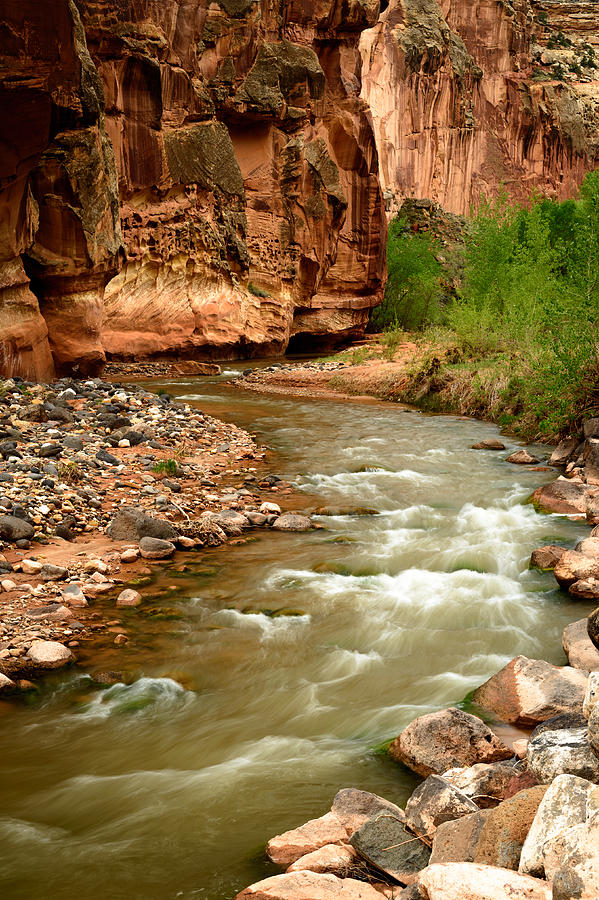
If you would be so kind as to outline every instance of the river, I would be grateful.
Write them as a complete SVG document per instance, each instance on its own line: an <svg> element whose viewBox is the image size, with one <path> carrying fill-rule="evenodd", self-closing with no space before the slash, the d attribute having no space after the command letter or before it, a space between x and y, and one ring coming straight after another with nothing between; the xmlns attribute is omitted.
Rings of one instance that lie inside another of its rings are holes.
<svg viewBox="0 0 599 900"><path fill-rule="evenodd" d="M429 416L380 402L339 402L253 395L231 388L227 375L213 379L188 379L163 386L209 413L248 428L273 449L271 471L298 482L308 507L329 504L373 507L377 515L322 518L323 530L293 536L260 531L248 544L206 552L183 572L167 568L155 585L158 614L126 613L137 637L127 663L137 680L99 690L81 671L50 678L35 704L0 706L0 883L5 900L116 900L229 899L244 886L275 871L263 855L267 838L326 811L339 787L354 786L374 791L402 805L417 781L375 749L420 714L458 702L517 653L561 663L562 627L590 610L557 591L553 576L528 570L530 551L545 542L572 544L589 530L559 517L539 516L525 501L536 486L555 475L508 465L502 453L472 451L468 445L498 433L492 425L448 416Z"/></svg>

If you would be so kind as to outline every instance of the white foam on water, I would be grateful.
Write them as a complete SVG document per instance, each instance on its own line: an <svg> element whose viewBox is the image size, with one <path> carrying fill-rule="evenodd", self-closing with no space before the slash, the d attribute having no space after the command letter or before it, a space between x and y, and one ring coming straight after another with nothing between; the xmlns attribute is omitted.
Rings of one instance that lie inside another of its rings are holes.
<svg viewBox="0 0 599 900"><path fill-rule="evenodd" d="M129 685L120 682L98 692L93 699L82 708L77 715L78 718L106 718L115 714L149 714L162 713L188 704L196 699L195 693L186 689L173 679L166 677L157 678L143 677Z"/></svg>
<svg viewBox="0 0 599 900"><path fill-rule="evenodd" d="M251 612L245 613L235 609L223 609L215 612L210 616L211 624L241 629L247 632L255 632L263 639L280 639L286 636L292 637L308 626L311 620L311 616L307 614L301 615L286 615L270 616L260 612Z"/></svg>

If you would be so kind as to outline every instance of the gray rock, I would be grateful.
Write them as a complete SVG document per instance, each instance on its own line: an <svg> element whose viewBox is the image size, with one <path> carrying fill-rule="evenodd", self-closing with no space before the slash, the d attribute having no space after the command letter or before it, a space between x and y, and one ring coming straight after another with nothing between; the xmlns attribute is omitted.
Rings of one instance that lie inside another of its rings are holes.
<svg viewBox="0 0 599 900"><path fill-rule="evenodd" d="M211 517L211 521L215 523L224 530L226 534L233 536L241 534L243 529L249 527L249 522L245 515L234 510L225 509L220 511L219 513Z"/></svg>
<svg viewBox="0 0 599 900"><path fill-rule="evenodd" d="M487 450L500 451L506 449L505 445L498 439L485 439L473 445L471 445L471 449L482 450Z"/></svg>
<svg viewBox="0 0 599 900"><path fill-rule="evenodd" d="M146 559L165 559L171 557L175 551L175 545L168 541L151 537L143 537L139 543L139 547L142 557Z"/></svg>
<svg viewBox="0 0 599 900"><path fill-rule="evenodd" d="M96 459L100 462L104 462L110 465L116 466L120 465L120 460L116 457L105 450L101 448L96 454Z"/></svg>
<svg viewBox="0 0 599 900"><path fill-rule="evenodd" d="M346 788L340 790L336 795L332 804L331 811L344 826L349 836L369 820L381 814L389 815L400 821L405 823L405 814L400 808L391 802L375 794L354 788Z"/></svg>
<svg viewBox="0 0 599 900"><path fill-rule="evenodd" d="M61 593L64 601L67 606L78 608L85 608L88 604L87 600L79 585L75 584L71 584L66 586L65 586Z"/></svg>
<svg viewBox="0 0 599 900"><path fill-rule="evenodd" d="M539 877L545 876L543 852L545 844L553 839L562 832L586 821L587 813L587 801L596 786L588 780L572 775L565 774L557 777L549 787L540 804L522 848L519 872Z"/></svg>
<svg viewBox="0 0 599 900"><path fill-rule="evenodd" d="M45 563L39 573L40 579L45 582L59 581L64 579L67 575L68 570L66 568L48 563Z"/></svg>
<svg viewBox="0 0 599 900"><path fill-rule="evenodd" d="M8 515L0 516L0 538L6 541L12 542L23 539L30 540L33 538L35 532L34 528L30 523L19 517Z"/></svg>
<svg viewBox="0 0 599 900"><path fill-rule="evenodd" d="M425 843L406 830L402 822L384 814L370 820L351 836L350 843L359 854L370 863L404 885L414 881L420 871L428 865L431 851Z"/></svg>
<svg viewBox="0 0 599 900"><path fill-rule="evenodd" d="M272 529L289 532L304 532L312 529L312 523L309 517L295 514L285 513L275 519L272 525Z"/></svg>
<svg viewBox="0 0 599 900"><path fill-rule="evenodd" d="M554 731L546 731L529 741L527 748L527 760L530 769L541 784L548 784L558 776L568 774L599 783L599 760L592 750L587 733L587 727L572 729L562 729Z"/></svg>
<svg viewBox="0 0 599 900"><path fill-rule="evenodd" d="M72 449L76 451L82 451L84 444L83 439L78 435L66 435L63 439L63 443L66 448Z"/></svg>
<svg viewBox="0 0 599 900"><path fill-rule="evenodd" d="M414 791L406 806L406 824L415 834L428 838L432 838L437 827L444 822L478 811L476 804L447 780L437 775L431 775Z"/></svg>
<svg viewBox="0 0 599 900"><path fill-rule="evenodd" d="M577 448L580 440L576 437L571 437L561 441L550 456L549 464L553 466L560 467L566 465Z"/></svg>
<svg viewBox="0 0 599 900"><path fill-rule="evenodd" d="M41 668L46 668L51 669L63 667L72 660L73 656L72 652L61 643L53 641L38 640L33 642L28 652L27 656L33 663Z"/></svg>
<svg viewBox="0 0 599 900"><path fill-rule="evenodd" d="M55 443L48 443L42 445L39 450L37 455L41 458L55 458L61 455L64 449L59 444Z"/></svg>
<svg viewBox="0 0 599 900"><path fill-rule="evenodd" d="M171 540L177 538L177 533L173 526L167 521L149 516L143 510L132 507L125 507L117 512L107 528L107 532L112 540L135 541L145 537L151 537L166 540Z"/></svg>

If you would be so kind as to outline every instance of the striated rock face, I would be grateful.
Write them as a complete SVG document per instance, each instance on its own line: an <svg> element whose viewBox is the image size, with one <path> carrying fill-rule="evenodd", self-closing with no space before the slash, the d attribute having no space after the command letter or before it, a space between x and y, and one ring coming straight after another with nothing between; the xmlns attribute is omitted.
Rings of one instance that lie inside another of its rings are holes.
<svg viewBox="0 0 599 900"><path fill-rule="evenodd" d="M405 197L428 197L452 212L464 214L485 195L495 195L502 183L512 196L526 198L535 187L561 198L574 194L584 175L598 158L599 86L595 64L599 62L599 26L592 0L503 0L471 0L391 0L376 26L363 34L361 45L363 60L363 95L372 112L381 162L381 178L389 211L396 211Z"/></svg>
<svg viewBox="0 0 599 900"><path fill-rule="evenodd" d="M106 128L114 147L118 172L126 263L106 290L104 344L109 355L128 356L174 351L180 354L250 355L284 351L290 339L305 336L336 340L361 329L383 289L385 227L376 148L366 106L360 98L359 34L378 20L379 2L293 2L281 4L265 0L177 0L168 4L145 0L78 0L90 49L106 91Z"/></svg>
<svg viewBox="0 0 599 900"><path fill-rule="evenodd" d="M112 149L104 129L102 86L88 52L77 6L68 0L60 0L50 5L31 0L8 0L2 7L3 28L0 37L0 104L3 114L0 120L0 375L19 374L34 378L50 378L57 371L77 368L84 374L96 371L105 359L100 340L104 283L116 272L120 238L116 176Z"/></svg>
<svg viewBox="0 0 599 900"><path fill-rule="evenodd" d="M386 214L408 197L428 198L462 214L485 193L496 193L502 182L514 196L527 196L533 186L561 196L572 193L599 156L599 32L593 0L452 0L214 0L4 0L0 35L0 373L48 379L56 372L97 373L107 355L123 358L167 354L194 357L253 356L331 344L360 333L384 289Z"/></svg>

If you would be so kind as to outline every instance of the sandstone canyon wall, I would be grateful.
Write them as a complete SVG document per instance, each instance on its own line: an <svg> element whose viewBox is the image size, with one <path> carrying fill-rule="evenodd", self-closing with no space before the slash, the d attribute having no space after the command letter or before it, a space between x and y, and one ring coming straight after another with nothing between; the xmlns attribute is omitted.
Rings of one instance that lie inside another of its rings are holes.
<svg viewBox="0 0 599 900"><path fill-rule="evenodd" d="M283 352L291 338L334 341L361 331L384 286L385 219L375 142L368 111L360 96L359 34L378 20L379 4L373 0L339 0L279 3L274 0L37 0L1 0L4 54L0 183L2 206L0 334L0 375L10 371L42 377L77 366L82 373L97 370L105 355L138 356L157 354L237 356Z"/></svg>
<svg viewBox="0 0 599 900"><path fill-rule="evenodd" d="M560 198L574 195L585 173L597 165L599 145L599 16L593 0L390 0L375 27L362 34L363 96L372 112L380 158L380 172L388 210L395 211L406 197L430 198L452 212L465 214L485 196L495 196L502 184L513 197L526 199L535 188Z"/></svg>
<svg viewBox="0 0 599 900"><path fill-rule="evenodd" d="M316 348L358 334L384 291L386 217L407 197L428 198L462 214L483 194L494 193L502 183L516 196L526 197L534 186L561 196L571 194L598 158L599 28L594 0L268 0L0 0L0 349L0 373L49 379L55 372L97 373L108 356L127 357L163 354L220 358L284 352L287 346Z"/></svg>

